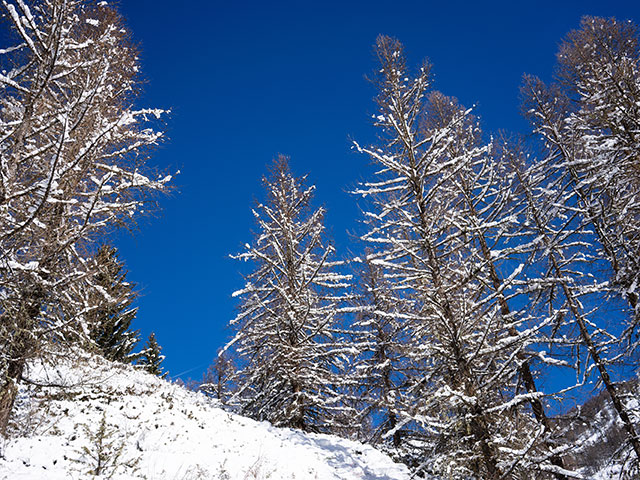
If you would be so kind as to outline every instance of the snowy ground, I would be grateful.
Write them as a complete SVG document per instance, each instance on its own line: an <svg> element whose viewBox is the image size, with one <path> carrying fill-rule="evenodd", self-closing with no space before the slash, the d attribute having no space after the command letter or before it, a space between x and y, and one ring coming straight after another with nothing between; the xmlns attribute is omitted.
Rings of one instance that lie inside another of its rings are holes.
<svg viewBox="0 0 640 480"><path fill-rule="evenodd" d="M97 457L104 457L101 474L97 478L165 480L307 479L328 480L408 480L410 476L407 469L371 447L327 435L310 435L287 429L280 429L223 411L204 397L127 366L115 365L94 357L84 357L72 366L68 361L54 367L38 365L31 368L27 376L36 383L56 386L23 387L20 393L12 440L0 440L0 480L63 480L92 478L98 464Z"/></svg>

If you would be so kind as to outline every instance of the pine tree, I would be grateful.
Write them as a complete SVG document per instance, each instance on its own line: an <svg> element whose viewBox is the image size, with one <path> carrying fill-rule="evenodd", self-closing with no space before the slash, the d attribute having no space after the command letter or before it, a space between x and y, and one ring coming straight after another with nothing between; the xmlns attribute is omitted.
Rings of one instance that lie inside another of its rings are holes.
<svg viewBox="0 0 640 480"><path fill-rule="evenodd" d="M137 366L138 364L146 371L161 378L165 378L169 372L164 372L162 365L161 365L165 358L162 354L162 349L156 339L155 333L152 332L149 336L144 349L138 354Z"/></svg>
<svg viewBox="0 0 640 480"><path fill-rule="evenodd" d="M229 402L239 404L244 413L261 420L267 420L278 426L286 426L311 431L335 431L344 417L345 404L341 398L339 388L341 379L338 374L347 360L338 325L342 291L349 277L336 271L341 262L333 261L334 247L327 243L323 224L324 208L312 209L311 202L314 187L305 187L305 180L293 177L286 157L280 155L274 163L269 176L263 179L267 202L259 204L253 212L259 228L251 245L247 244L246 251L234 258L253 263L253 271L246 278L246 286L233 294L241 298L240 312L231 324L237 333L226 349L233 347L238 359L238 370L234 379L237 391Z"/></svg>
<svg viewBox="0 0 640 480"><path fill-rule="evenodd" d="M94 341L102 355L109 360L130 363L138 356L131 353L139 340L139 331L131 329L131 323L136 316L137 308L131 306L136 297L134 286L126 281L127 272L123 268L125 263L119 260L117 249L104 244L99 250L91 266L96 272L94 276L95 288L89 292L89 303L95 305L89 314L87 320L90 338Z"/></svg>

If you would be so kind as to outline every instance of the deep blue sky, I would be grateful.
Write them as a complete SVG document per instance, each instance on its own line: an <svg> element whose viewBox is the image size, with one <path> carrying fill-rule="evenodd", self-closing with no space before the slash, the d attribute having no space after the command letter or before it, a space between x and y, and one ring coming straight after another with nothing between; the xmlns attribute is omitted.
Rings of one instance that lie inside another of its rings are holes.
<svg viewBox="0 0 640 480"><path fill-rule="evenodd" d="M128 278L142 289L136 326L145 335L155 330L171 374L198 379L231 333L226 326L235 313L236 303L230 294L243 285L237 262L228 258L252 238L252 200L261 197L260 179L272 158L280 152L291 156L294 173L306 174L317 187L316 204L328 208L327 223L343 255L349 247L348 231L357 228L358 206L347 190L372 172L366 158L350 151L350 138L366 144L375 140L375 131L370 125L374 91L363 78L375 69L372 45L380 32L402 40L411 66L427 56L433 64L434 87L470 106L475 104L488 132L503 129L523 132L527 125L519 116L518 90L523 72L550 79L558 43L569 30L577 28L582 15L614 16L640 23L640 1L459 2L455 1L278 2L122 0L119 7L141 48L142 73L148 82L141 105L173 109L167 125L168 141L156 153L151 162L163 170L183 172L176 178L177 193L161 200L163 211L157 219L144 220L136 237L124 235L116 242L129 271Z"/></svg>

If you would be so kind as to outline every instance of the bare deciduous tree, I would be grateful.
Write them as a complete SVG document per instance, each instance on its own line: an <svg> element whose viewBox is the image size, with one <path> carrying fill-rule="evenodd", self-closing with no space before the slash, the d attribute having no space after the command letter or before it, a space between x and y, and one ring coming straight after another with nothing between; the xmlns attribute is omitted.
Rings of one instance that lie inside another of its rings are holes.
<svg viewBox="0 0 640 480"><path fill-rule="evenodd" d="M89 280L87 270L80 267L84 260L82 252L95 236L128 222L148 208L156 193L164 190L170 177L161 178L151 174L145 164L150 148L161 139L162 133L153 127L163 112L156 109L136 109L133 105L139 88L137 53L118 13L104 2L97 3L75 0L2 0L2 7L12 29L14 44L0 51L0 60L5 71L0 77L1 98L0 119L0 315L2 322L0 357L0 431L5 429L14 401L16 386L29 359L36 355L44 340L54 335L63 338L67 330L82 330L84 311L82 305L70 309L70 285Z"/></svg>
<svg viewBox="0 0 640 480"><path fill-rule="evenodd" d="M550 195L551 206L538 204L540 242L549 246L544 250L549 264L548 274L556 279L547 286L565 297L561 321L575 322L579 332L576 339L587 352L597 371L625 428L637 461L640 457L640 440L628 407L613 378L614 364L623 354L631 355L637 348L635 334L640 323L637 287L640 281L640 184L638 173L640 114L640 55L638 31L633 23L595 17L583 17L580 29L570 32L560 45L556 81L548 86L536 77L526 76L523 88L524 110L543 143L540 162L547 171L528 174L533 186ZM599 295L597 303L622 312L616 325L608 324L602 315L595 315L582 305L586 303L581 296ZM586 277L596 274L593 285L583 285ZM555 220L547 219L546 208L554 209ZM577 250L575 242L582 242ZM620 308L625 301L628 308Z"/></svg>
<svg viewBox="0 0 640 480"><path fill-rule="evenodd" d="M507 303L523 266L514 262L519 256L506 233L517 221L508 177L491 155L491 144L483 143L480 128L470 112L438 92L429 93L429 66L425 64L414 77L408 72L399 41L379 36L376 49L381 64L377 79L379 112L375 121L381 132L381 144L366 148L355 145L381 167L379 181L366 184L358 193L372 199L372 208L366 213L369 229L363 239L376 247L368 259L382 270L393 291L400 293L408 313L405 317L412 341L405 346L415 374L410 389L415 404L404 406L398 427L411 424L422 428L422 469L454 478L526 478L551 472L562 478L566 473L547 440L549 432L542 416L536 421L525 406L541 404L531 378L524 393L517 390L518 377L527 371L528 348L534 341L535 329L526 328L527 317L511 311ZM508 274L499 277L497 265Z"/></svg>
<svg viewBox="0 0 640 480"><path fill-rule="evenodd" d="M281 156L274 163L269 176L263 180L267 199L253 211L258 227L254 240L237 259L252 262L254 269L246 278L246 286L233 295L241 297L240 312L231 323L236 331L235 338L226 346L235 350L239 369L234 379L237 390L230 403L237 402L244 412L255 418L270 421L276 425L294 427L309 431L336 431L347 407L340 397L340 372L348 361L338 325L343 289L348 286L349 276L338 272L339 262L333 261L334 249L327 241L323 223L324 209L313 209L310 203L314 188L303 185L305 178L299 179L291 175L287 157Z"/></svg>

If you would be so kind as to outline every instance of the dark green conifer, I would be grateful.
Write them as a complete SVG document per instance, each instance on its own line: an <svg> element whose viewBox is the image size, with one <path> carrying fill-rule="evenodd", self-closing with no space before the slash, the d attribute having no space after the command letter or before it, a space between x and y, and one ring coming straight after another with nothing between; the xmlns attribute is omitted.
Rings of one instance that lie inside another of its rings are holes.
<svg viewBox="0 0 640 480"><path fill-rule="evenodd" d="M138 365L140 365L148 372L163 378L167 377L168 372L164 372L161 365L165 358L165 356L161 354L162 349L156 340L155 333L152 332L149 337L146 343L145 348L139 355Z"/></svg>
<svg viewBox="0 0 640 480"><path fill-rule="evenodd" d="M139 330L131 330L131 324L137 313L137 307L131 307L137 295L134 289L134 285L126 281L127 272L124 268L124 262L119 260L117 248L104 244L99 250L94 260L96 272L94 278L94 288L90 296L90 302L95 306L88 315L89 334L103 356L109 360L127 363L133 362L137 356L131 353L139 340Z"/></svg>

